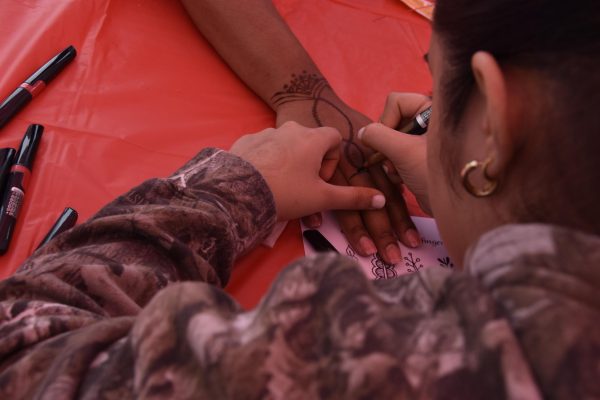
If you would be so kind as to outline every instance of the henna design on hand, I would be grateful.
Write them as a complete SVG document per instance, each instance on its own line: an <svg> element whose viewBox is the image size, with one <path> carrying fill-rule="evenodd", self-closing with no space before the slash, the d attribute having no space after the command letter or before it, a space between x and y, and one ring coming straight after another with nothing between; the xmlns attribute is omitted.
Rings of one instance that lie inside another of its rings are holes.
<svg viewBox="0 0 600 400"><path fill-rule="evenodd" d="M349 117L335 104L322 96L323 91L331 88L325 78L316 74L310 74L303 70L300 75L292 74L292 78L289 84L284 85L283 90L275 93L272 97L272 101L275 107L291 102L300 101L312 101L312 116L317 126L321 127L325 126L322 121L321 113L323 112L323 107L329 107L338 113L347 124L347 138L343 139L344 145L343 149L346 158L359 172L367 159L359 146L354 141L355 136L353 124Z"/></svg>

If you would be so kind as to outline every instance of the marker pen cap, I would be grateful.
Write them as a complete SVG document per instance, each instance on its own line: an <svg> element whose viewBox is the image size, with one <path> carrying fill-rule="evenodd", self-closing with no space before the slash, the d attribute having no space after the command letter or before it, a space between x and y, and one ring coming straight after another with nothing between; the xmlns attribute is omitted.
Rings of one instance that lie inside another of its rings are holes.
<svg viewBox="0 0 600 400"><path fill-rule="evenodd" d="M31 168L44 130L43 125L33 124L28 127L20 146L17 152L15 165L21 165L31 170Z"/></svg>
<svg viewBox="0 0 600 400"><path fill-rule="evenodd" d="M47 84L56 77L56 75L66 67L75 57L77 53L75 48L73 46L69 46L54 57L39 69L24 82L32 84L40 80Z"/></svg>

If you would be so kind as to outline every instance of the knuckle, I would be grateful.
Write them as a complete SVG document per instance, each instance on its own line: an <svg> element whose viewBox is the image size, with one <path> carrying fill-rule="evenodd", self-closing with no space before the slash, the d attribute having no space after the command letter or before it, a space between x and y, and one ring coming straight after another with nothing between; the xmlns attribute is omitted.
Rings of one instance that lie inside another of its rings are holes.
<svg viewBox="0 0 600 400"><path fill-rule="evenodd" d="M236 142L239 144L245 144L250 142L254 140L256 136L257 135L266 133L266 131L263 131L256 134L245 134L238 138Z"/></svg>
<svg viewBox="0 0 600 400"><path fill-rule="evenodd" d="M363 132L362 137L371 137L373 134L373 132L379 132L384 125L380 122L373 122L371 123L365 127L365 131Z"/></svg>
<svg viewBox="0 0 600 400"><path fill-rule="evenodd" d="M295 121L287 121L281 125L281 128L286 128L290 129L291 128L295 128L299 126L301 126Z"/></svg>
<svg viewBox="0 0 600 400"><path fill-rule="evenodd" d="M415 226L409 214L403 211L399 211L393 215L393 220L396 232L403 232L409 229L413 228L414 230Z"/></svg>
<svg viewBox="0 0 600 400"><path fill-rule="evenodd" d="M371 132L378 123L374 122L372 123L370 123L364 127L364 131L361 133L361 137L362 139L367 138L371 135Z"/></svg>
<svg viewBox="0 0 600 400"><path fill-rule="evenodd" d="M311 132L318 135L328 135L332 136L335 135L339 135L339 131L335 128L331 127L319 127L315 128L311 128L310 131Z"/></svg>
<svg viewBox="0 0 600 400"><path fill-rule="evenodd" d="M313 127L308 127L310 128L306 128L306 133L310 135L317 136L321 133L323 128Z"/></svg>
<svg viewBox="0 0 600 400"><path fill-rule="evenodd" d="M353 204L358 205L362 205L364 202L365 204L365 196L358 190L353 190L351 197L351 200Z"/></svg>
<svg viewBox="0 0 600 400"><path fill-rule="evenodd" d="M387 97L386 101L390 104L394 104L397 100L400 94L399 92L390 92L387 96Z"/></svg>

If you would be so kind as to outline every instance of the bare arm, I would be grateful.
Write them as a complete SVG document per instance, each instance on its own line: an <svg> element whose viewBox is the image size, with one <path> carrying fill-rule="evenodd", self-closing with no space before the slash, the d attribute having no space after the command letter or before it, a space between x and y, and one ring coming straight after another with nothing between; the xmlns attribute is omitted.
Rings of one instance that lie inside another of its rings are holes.
<svg viewBox="0 0 600 400"><path fill-rule="evenodd" d="M273 94L281 90L282 86L290 81L290 74L302 71L321 76L318 68L279 14L270 0L241 1L205 0L182 0L183 4L200 31L238 76L260 97L276 111L276 106L273 100Z"/></svg>

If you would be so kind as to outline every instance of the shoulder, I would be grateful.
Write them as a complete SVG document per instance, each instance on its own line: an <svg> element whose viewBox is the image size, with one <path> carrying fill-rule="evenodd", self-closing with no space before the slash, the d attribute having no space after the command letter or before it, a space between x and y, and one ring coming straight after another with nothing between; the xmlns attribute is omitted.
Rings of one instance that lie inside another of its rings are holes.
<svg viewBox="0 0 600 400"><path fill-rule="evenodd" d="M467 260L469 273L477 279L501 309L519 341L520 347L544 390L553 393L562 393L569 398L583 397L591 391L598 390L598 382L585 373L597 359L600 346L600 327L597 322L600 318L600 303L598 296L600 285L600 237L562 227L540 224L523 224L519 225L506 225L485 234L471 250Z"/></svg>

